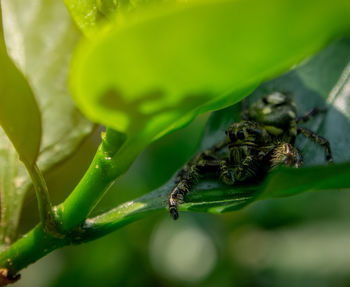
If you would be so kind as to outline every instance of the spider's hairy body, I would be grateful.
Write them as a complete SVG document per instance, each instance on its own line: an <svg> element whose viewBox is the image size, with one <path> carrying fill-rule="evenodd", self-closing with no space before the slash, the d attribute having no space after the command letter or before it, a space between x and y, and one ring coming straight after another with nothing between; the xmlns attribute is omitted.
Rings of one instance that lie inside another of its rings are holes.
<svg viewBox="0 0 350 287"><path fill-rule="evenodd" d="M306 121L316 114L326 110L315 108L302 117L297 117L296 105L290 96L277 92L275 92L259 99L248 108L242 107L242 121L234 123L227 128L225 140L198 154L187 163L178 173L174 187L169 196L169 210L174 219L178 218L177 206L202 176L209 173L216 174L222 182L229 185L242 182L249 182L263 177L271 168L281 165L299 168L302 164L302 154L294 145L297 134L301 134L324 147L326 160L331 163L332 159L329 143L326 139L305 128L298 127L297 123Z"/></svg>

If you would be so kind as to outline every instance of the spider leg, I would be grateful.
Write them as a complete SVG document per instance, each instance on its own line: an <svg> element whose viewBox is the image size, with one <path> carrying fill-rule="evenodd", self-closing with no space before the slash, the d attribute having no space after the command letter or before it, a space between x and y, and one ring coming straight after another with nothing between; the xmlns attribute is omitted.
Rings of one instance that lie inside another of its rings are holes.
<svg viewBox="0 0 350 287"><path fill-rule="evenodd" d="M234 167L230 165L227 159L221 160L220 163L220 179L224 184L231 185L235 183L235 181L240 181L240 182L252 177L256 174L255 169L256 165L255 161L251 156L247 156L240 164L240 165Z"/></svg>
<svg viewBox="0 0 350 287"><path fill-rule="evenodd" d="M244 155L242 159L234 159L230 163L230 159L224 159L220 161L220 180L227 185L233 185L236 181L241 182L245 181L245 180L254 178L258 173L262 173L264 169L263 166L263 159L257 160L258 157L252 156L252 153L250 147L246 146L241 148L244 150Z"/></svg>
<svg viewBox="0 0 350 287"><path fill-rule="evenodd" d="M232 167L231 168L227 159L224 159L219 162L219 172L220 180L225 184L230 185L234 184L235 179L234 178L234 170Z"/></svg>
<svg viewBox="0 0 350 287"><path fill-rule="evenodd" d="M312 131L308 129L300 127L297 127L297 130L298 134L301 134L312 141L320 145L324 148L325 152L325 156L326 160L330 163L333 162L330 145L328 140L323 137L318 135Z"/></svg>
<svg viewBox="0 0 350 287"><path fill-rule="evenodd" d="M227 146L227 141L223 140L210 148L202 152L197 155L187 164L178 172L174 187L169 195L168 203L171 216L176 220L178 218L178 214L177 207L178 203L182 202L184 197L192 188L198 181L201 176L207 173L212 172L217 172L220 167L220 162L218 152Z"/></svg>
<svg viewBox="0 0 350 287"><path fill-rule="evenodd" d="M246 179L253 178L256 174L256 170L257 168L256 164L256 160L254 160L254 158L249 155L247 155L240 164L236 169L235 167L235 179L238 181L245 181Z"/></svg>
<svg viewBox="0 0 350 287"><path fill-rule="evenodd" d="M175 220L179 217L177 209L178 203L182 202L184 197L192 188L194 184L196 184L201 176L209 172L214 172L218 170L220 165L220 160L214 159L209 160L203 159L207 156L203 153L202 153L197 156L191 161L182 168L178 174L175 187L174 187L169 195L168 204L169 202L169 209L170 213L174 220Z"/></svg>
<svg viewBox="0 0 350 287"><path fill-rule="evenodd" d="M314 108L309 111L304 115L296 118L296 123L304 123L306 122L316 115L323 113L327 111L327 109L323 107L324 108L315 107L317 108Z"/></svg>

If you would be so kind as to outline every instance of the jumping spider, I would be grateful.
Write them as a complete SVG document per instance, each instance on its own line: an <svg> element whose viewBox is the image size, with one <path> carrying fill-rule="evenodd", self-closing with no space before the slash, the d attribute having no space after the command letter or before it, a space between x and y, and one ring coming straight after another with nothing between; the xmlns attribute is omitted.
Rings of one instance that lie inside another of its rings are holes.
<svg viewBox="0 0 350 287"><path fill-rule="evenodd" d="M198 154L187 163L177 174L175 185L169 196L169 211L175 221L178 217L177 206L203 175L210 173L216 174L222 182L228 185L250 181L263 177L269 169L281 165L299 168L302 164L302 154L294 145L296 137L299 133L320 145L324 148L326 161L332 162L331 150L328 140L305 128L296 125L305 122L315 115L326 111L321 108L314 108L303 116L297 117L296 112L296 106L290 95L279 92L275 92L261 98L248 109L243 101L241 117L242 121L233 124L226 129L226 136L225 140Z"/></svg>

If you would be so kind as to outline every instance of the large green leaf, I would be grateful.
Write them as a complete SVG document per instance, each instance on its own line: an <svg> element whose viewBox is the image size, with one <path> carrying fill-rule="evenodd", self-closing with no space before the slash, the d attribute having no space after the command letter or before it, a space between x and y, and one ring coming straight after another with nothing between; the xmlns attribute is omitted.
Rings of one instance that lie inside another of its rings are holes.
<svg viewBox="0 0 350 287"><path fill-rule="evenodd" d="M253 86L285 70L322 47L331 39L349 30L350 24L349 12L350 8L348 1L337 0L330 5L328 1L285 1L271 0L223 1L196 1L189 5L170 5L165 8L136 12L134 16L115 23L100 31L99 35L89 41L85 40L76 51L73 61L70 83L72 94L79 108L92 120L126 133L131 137L137 137L138 142L149 142L187 123L200 113L224 107L239 101Z"/></svg>
<svg viewBox="0 0 350 287"><path fill-rule="evenodd" d="M39 151L41 135L41 124L40 113L31 89L21 72L16 67L8 56L4 40L3 33L1 11L1 6L0 8L0 124L16 148L22 159L31 163L35 162Z"/></svg>
<svg viewBox="0 0 350 287"><path fill-rule="evenodd" d="M42 127L42 140L38 160L38 165L42 171L49 169L75 151L85 136L91 132L93 125L81 115L74 105L69 93L67 81L69 64L72 52L80 36L64 6L61 0L50 1L38 0L24 2L20 0L13 1L2 1L4 28L6 43L9 53L28 80L34 92L35 98L41 111ZM30 183L29 177L22 165L18 160L3 134L0 134L0 142L2 156L0 162L2 179L6 181L6 192L15 199L9 201L8 210L11 214L11 222L7 224L11 229L7 237L13 237L17 224L24 195ZM31 120L34 114L22 112L14 114L27 123ZM33 130L27 129L26 141L29 141L36 137ZM20 98L17 103L25 102ZM19 85L16 81L13 86Z"/></svg>
<svg viewBox="0 0 350 287"><path fill-rule="evenodd" d="M260 183L229 186L222 184L216 179L208 177L203 178L185 198L185 202L178 208L183 211L197 211L215 213L221 213L239 209L257 200L270 198L290 196L309 191L315 191L345 189L350 190L349 174L350 170L350 152L348 148L350 140L350 120L349 116L350 98L350 38L332 44L316 56L299 67L280 77L264 84L260 87L248 98L248 102L253 102L262 95L274 91L286 91L291 92L297 104L298 114L302 114L314 107L329 107L327 113L316 117L304 125L321 135L327 138L330 142L335 163L327 166L322 148L298 136L296 145L302 152L304 159L304 166L298 169L290 168L281 168L273 170ZM166 209L168 196L174 185L175 175L168 183L156 190L138 199L121 205L107 213L94 219L95 227L98 232L108 232L140 217L145 213L153 210ZM240 103L222 110L213 113L209 119L202 142L198 152L211 146L225 137L225 129L232 123L240 120ZM95 231L91 230L91 238L95 237Z"/></svg>
<svg viewBox="0 0 350 287"><path fill-rule="evenodd" d="M0 202L1 206L0 233L0 245L5 242L9 243L14 232L14 229L18 220L18 213L23 197L23 193L16 191L16 186L21 184L18 174L19 169L24 173L24 168L19 158L29 164L35 163L39 152L41 137L41 122L40 113L31 89L21 72L16 67L8 56L4 40L3 33L1 11L1 4L0 6L0 124L2 128L0 126Z"/></svg>
<svg viewBox="0 0 350 287"><path fill-rule="evenodd" d="M21 0L3 1L4 23L6 43L11 56L29 80L42 113L43 137L38 161L40 169L47 169L70 154L87 134L91 132L92 124L82 116L76 108L69 94L67 82L68 69L72 53L81 34L76 30L66 9L62 2L58 0L52 1L37 0L28 2L25 6Z"/></svg>

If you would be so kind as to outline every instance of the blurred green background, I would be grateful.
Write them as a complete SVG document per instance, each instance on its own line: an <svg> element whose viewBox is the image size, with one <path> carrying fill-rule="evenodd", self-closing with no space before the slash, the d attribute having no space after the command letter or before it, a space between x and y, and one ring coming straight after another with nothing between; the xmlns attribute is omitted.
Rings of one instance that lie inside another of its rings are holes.
<svg viewBox="0 0 350 287"><path fill-rule="evenodd" d="M13 286L58 286L236 286L350 286L350 252L348 248L350 241L350 210L348 206L350 195L348 191L326 191L324 192L310 192L294 197L261 201L255 203L240 211L218 216L206 214L182 213L181 219L174 222L166 212L154 214L121 229L103 238L83 245L67 247L56 251L21 272L24 278ZM154 143L141 155L128 172L108 193L95 211L101 212L120 203L133 199L151 190L165 182L179 167L189 159L198 146L207 117L205 114L196 120L189 126L170 135ZM58 203L66 197L65 191L71 190L85 170L98 144L100 130L96 130L92 136L85 141L75 156L47 175L48 184L54 198L54 203ZM34 192L30 191L27 196L21 221L22 234L37 222Z"/></svg>

